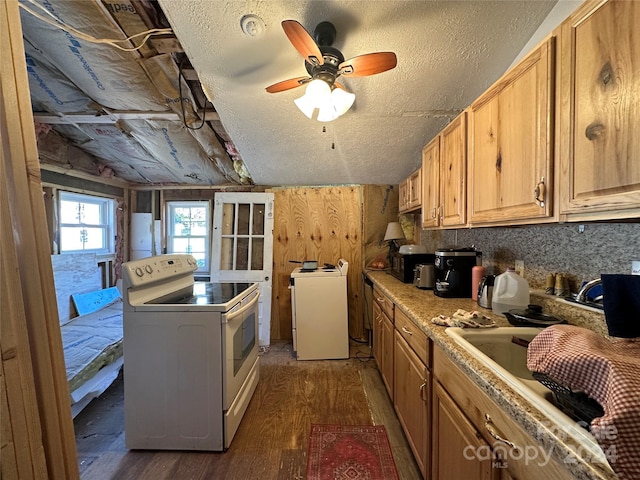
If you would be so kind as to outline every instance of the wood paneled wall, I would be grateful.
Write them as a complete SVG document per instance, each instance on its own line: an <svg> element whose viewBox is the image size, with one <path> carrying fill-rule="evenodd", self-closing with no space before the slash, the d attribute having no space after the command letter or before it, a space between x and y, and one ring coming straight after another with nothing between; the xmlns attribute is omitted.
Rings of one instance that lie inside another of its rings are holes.
<svg viewBox="0 0 640 480"><path fill-rule="evenodd" d="M335 263L342 257L349 262L348 287L349 309L349 332L352 337L363 340L369 338L364 326L369 323L364 317L362 271L379 254L386 258L389 248L387 243L382 241L388 222L398 220L398 188L393 185L356 185L352 186L298 187L267 189L274 193L274 240L272 289L271 338L275 340L288 340L292 339L291 324L291 310L289 284L290 273L297 266L288 260L317 260L321 263ZM216 190L176 190L166 189L161 191L161 203L171 200L212 199ZM257 186L250 191L265 191ZM242 191L250 190L245 186ZM231 191L223 188L219 191Z"/></svg>
<svg viewBox="0 0 640 480"><path fill-rule="evenodd" d="M288 260L317 260L321 266L324 263L336 264L341 257L349 263L348 277L349 331L351 336L360 339L366 338L363 326L362 281L362 186L343 186L341 187L315 187L274 189L274 261L271 329L271 339L287 340L292 338L291 325L291 309L289 283L290 274L297 265Z"/></svg>

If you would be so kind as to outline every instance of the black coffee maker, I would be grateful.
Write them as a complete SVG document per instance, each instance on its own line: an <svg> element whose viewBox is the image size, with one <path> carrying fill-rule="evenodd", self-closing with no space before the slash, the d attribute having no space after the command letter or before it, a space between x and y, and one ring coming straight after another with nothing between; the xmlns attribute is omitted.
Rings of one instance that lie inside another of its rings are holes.
<svg viewBox="0 0 640 480"><path fill-rule="evenodd" d="M482 264L482 253L473 247L465 247L463 248L443 248L435 251L435 278L436 278L434 291L435 295L442 297L469 298L472 297L472 267Z"/></svg>

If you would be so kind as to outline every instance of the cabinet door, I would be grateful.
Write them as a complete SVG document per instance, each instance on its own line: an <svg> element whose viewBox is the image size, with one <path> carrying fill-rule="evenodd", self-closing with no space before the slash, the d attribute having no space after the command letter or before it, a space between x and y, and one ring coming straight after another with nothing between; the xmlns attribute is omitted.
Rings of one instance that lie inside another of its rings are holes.
<svg viewBox="0 0 640 480"><path fill-rule="evenodd" d="M440 194L441 216L441 226L463 226L466 222L466 177L467 155L467 131L466 112L463 112L442 131L440 146Z"/></svg>
<svg viewBox="0 0 640 480"><path fill-rule="evenodd" d="M532 219L543 219L552 215L552 128L554 39L551 38L534 51L471 105L470 110L469 190L470 206L470 222L478 224L497 223Z"/></svg>
<svg viewBox="0 0 640 480"><path fill-rule="evenodd" d="M414 456L423 475L426 479L429 466L428 458L429 418L430 373L400 334L396 330L395 335L394 366L394 404L396 412Z"/></svg>
<svg viewBox="0 0 640 480"><path fill-rule="evenodd" d="M439 161L440 153L440 136L437 136L423 148L422 155L422 179L423 183L422 188L422 224L423 228L435 227L439 226L439 194L440 182L439 177L440 165Z"/></svg>
<svg viewBox="0 0 640 480"><path fill-rule="evenodd" d="M640 216L640 82L640 36L638 30L640 23L640 1L609 1L594 9L595 2L588 2L564 23L561 30L560 93L561 105L559 115L560 122L561 200L561 213L602 212L635 209L635 214L619 216Z"/></svg>
<svg viewBox="0 0 640 480"><path fill-rule="evenodd" d="M462 479L467 480L491 480L494 476L491 461L491 448L439 383L434 381L433 403L432 470L432 480Z"/></svg>
<svg viewBox="0 0 640 480"><path fill-rule="evenodd" d="M399 211L404 212L408 210L409 206L409 180L408 178L402 181L399 185Z"/></svg>
<svg viewBox="0 0 640 480"><path fill-rule="evenodd" d="M372 343L373 356L375 360L379 370L382 370L382 323L384 314L378 302L374 301L373 304L373 312L372 335L373 336Z"/></svg>
<svg viewBox="0 0 640 480"><path fill-rule="evenodd" d="M387 316L383 314L381 334L382 341L381 350L382 363L380 369L383 381L392 400L393 400L394 390L394 326Z"/></svg>
<svg viewBox="0 0 640 480"><path fill-rule="evenodd" d="M419 208L422 202L422 198L421 194L422 184L421 186L422 180L421 169L416 170L418 171L413 172L410 176L408 180L409 184L409 208L412 209Z"/></svg>

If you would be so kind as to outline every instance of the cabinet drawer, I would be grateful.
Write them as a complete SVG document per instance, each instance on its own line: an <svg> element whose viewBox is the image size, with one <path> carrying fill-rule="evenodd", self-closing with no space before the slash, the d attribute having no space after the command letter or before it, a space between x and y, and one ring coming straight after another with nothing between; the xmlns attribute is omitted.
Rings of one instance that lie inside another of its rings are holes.
<svg viewBox="0 0 640 480"><path fill-rule="evenodd" d="M373 291L375 300L386 314L389 319L393 322L394 320L394 302L383 293L374 285Z"/></svg>
<svg viewBox="0 0 640 480"><path fill-rule="evenodd" d="M543 462L544 455L548 455L548 449L526 432L467 376L463 371L438 348L433 351L433 371L436 378L484 438L495 450L498 446L504 457L501 455L505 470L512 478L525 479L552 478L556 480L568 480L575 477L553 458ZM506 444L496 440L494 434L513 443L518 450L514 450ZM521 456L526 451L529 455L540 454L535 458L531 458L526 463Z"/></svg>
<svg viewBox="0 0 640 480"><path fill-rule="evenodd" d="M420 359L427 367L431 367L429 339L425 333L420 329L398 308L395 313L395 325L398 332L412 348Z"/></svg>

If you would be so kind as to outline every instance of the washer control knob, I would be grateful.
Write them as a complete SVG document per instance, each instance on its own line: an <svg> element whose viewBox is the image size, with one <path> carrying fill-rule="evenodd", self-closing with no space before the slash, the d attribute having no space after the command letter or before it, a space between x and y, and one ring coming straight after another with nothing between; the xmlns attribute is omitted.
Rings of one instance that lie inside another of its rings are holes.
<svg viewBox="0 0 640 480"><path fill-rule="evenodd" d="M144 274L144 273L140 267L137 267L135 270L135 272L138 277L142 277Z"/></svg>
<svg viewBox="0 0 640 480"><path fill-rule="evenodd" d="M145 267L145 271L150 274L154 271L153 270L151 266L147 264Z"/></svg>

